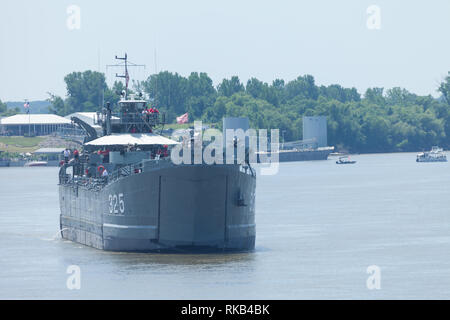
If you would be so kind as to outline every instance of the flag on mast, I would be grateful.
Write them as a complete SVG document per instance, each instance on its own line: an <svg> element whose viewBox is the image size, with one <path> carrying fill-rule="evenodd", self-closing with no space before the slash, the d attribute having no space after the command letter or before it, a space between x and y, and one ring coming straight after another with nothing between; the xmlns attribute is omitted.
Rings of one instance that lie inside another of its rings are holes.
<svg viewBox="0 0 450 320"><path fill-rule="evenodd" d="M27 115L28 114L30 110L28 109L30 109L30 105L29 102L25 102L24 107L26 111Z"/></svg>
<svg viewBox="0 0 450 320"><path fill-rule="evenodd" d="M188 113L186 113L182 115L181 116L176 118L178 124L183 124L188 123L189 119Z"/></svg>

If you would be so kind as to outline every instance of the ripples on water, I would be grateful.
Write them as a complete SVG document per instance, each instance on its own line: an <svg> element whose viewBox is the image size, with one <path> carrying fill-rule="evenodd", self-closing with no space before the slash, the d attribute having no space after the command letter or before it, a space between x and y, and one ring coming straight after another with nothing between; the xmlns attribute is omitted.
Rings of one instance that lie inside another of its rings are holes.
<svg viewBox="0 0 450 320"><path fill-rule="evenodd" d="M433 298L448 298L450 294L450 163L416 163L414 154L355 155L356 165L336 166L333 160L281 164L279 173L274 176L259 176L257 182L257 239L255 252L235 254L194 255L117 253L104 252L63 240L58 236L59 214L57 187L57 168L0 168L0 298L60 298L188 299L268 299ZM79 265L81 269L81 290L67 290L66 285L68 265ZM367 290L367 269L371 264L381 267L381 290Z"/></svg>

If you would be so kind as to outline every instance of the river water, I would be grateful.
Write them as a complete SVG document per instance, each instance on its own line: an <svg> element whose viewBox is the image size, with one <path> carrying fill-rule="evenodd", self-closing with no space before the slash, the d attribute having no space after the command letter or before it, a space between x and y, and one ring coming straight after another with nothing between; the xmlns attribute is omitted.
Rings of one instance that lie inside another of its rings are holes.
<svg viewBox="0 0 450 320"><path fill-rule="evenodd" d="M249 253L209 255L196 255L113 253L101 251L63 240L59 236L59 213L57 187L57 168L0 168L0 299L280 299L411 299L450 299L450 163L416 163L414 154L403 153L354 156L355 165L335 165L334 160L286 163L281 164L277 175L257 177L257 230L256 251ZM68 277L67 268L72 265L80 266L80 290L69 290L66 284ZM379 271L375 274L379 289L368 289L368 266L377 266Z"/></svg>

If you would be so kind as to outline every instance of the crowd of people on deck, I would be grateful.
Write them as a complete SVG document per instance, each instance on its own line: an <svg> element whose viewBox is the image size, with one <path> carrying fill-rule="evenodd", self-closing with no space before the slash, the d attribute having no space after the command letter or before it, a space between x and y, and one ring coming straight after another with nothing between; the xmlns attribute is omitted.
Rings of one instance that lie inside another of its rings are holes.
<svg viewBox="0 0 450 320"><path fill-rule="evenodd" d="M87 162L91 154L89 153L83 153L81 156L80 153L77 149L72 150L67 148L63 151L64 159L60 163L60 167L70 163L74 167L73 172L74 176L85 176L89 178L98 176L108 180L109 173L106 166L110 161L110 149L104 148L93 153L101 157L100 161L97 165L93 166L89 166L83 171L83 167L82 163L86 161ZM157 160L169 157L169 149L167 144L162 146L156 146L151 149L150 155L150 159ZM129 152L140 151L140 147L128 145L124 151ZM80 160L81 157L86 160Z"/></svg>
<svg viewBox="0 0 450 320"><path fill-rule="evenodd" d="M147 108L142 111L143 114L159 114L159 113L158 109L151 107L149 108Z"/></svg>
<svg viewBox="0 0 450 320"><path fill-rule="evenodd" d="M60 165L66 164L70 162L70 160L79 161L79 156L80 158L79 151L76 149L72 150L68 148L67 148L63 151L64 159L64 160L60 162Z"/></svg>
<svg viewBox="0 0 450 320"><path fill-rule="evenodd" d="M105 164L109 163L109 157L110 151L105 148L92 153L88 153L84 152L82 154L76 149L72 150L67 148L63 152L64 160L60 160L60 167L68 165L73 167L73 176L83 176L89 178L96 177L100 177L107 181L109 174ZM89 158L93 155L100 156L100 161L96 164L89 164Z"/></svg>
<svg viewBox="0 0 450 320"><path fill-rule="evenodd" d="M77 149L71 150L67 148L63 151L64 160L61 159L60 166L64 166L65 164L74 163L74 173L77 172L76 176L77 175L85 175L86 177L99 176L107 179L109 174L106 168L101 164L105 164L109 163L109 158L110 150L104 148L95 152L95 154L101 156L101 162L98 167L95 173L90 167L86 169L85 168L85 172L79 172L78 167L83 168L77 164L85 161L80 161L80 154ZM156 148L152 148L150 155L150 159L160 159L169 157L169 153L168 146L164 145ZM144 106L144 108L141 113L146 116L146 120L149 121L152 115L159 115L159 109L149 106ZM136 146L128 146L126 150L127 152L141 150ZM81 156L87 160L90 154L84 152ZM130 130L131 133L136 133L136 127L133 125ZM151 128L149 132L152 132Z"/></svg>
<svg viewBox="0 0 450 320"><path fill-rule="evenodd" d="M158 115L159 114L159 110L150 106L151 107L146 107L142 110L142 114L146 117L146 121L149 122L151 117L154 117ZM152 132L151 128L150 131L151 132ZM133 131L132 133L134 133Z"/></svg>

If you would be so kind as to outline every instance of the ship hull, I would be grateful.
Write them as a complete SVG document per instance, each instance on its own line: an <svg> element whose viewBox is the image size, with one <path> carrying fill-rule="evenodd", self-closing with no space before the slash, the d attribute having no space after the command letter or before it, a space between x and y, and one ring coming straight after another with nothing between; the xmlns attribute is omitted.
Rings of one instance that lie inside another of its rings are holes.
<svg viewBox="0 0 450 320"><path fill-rule="evenodd" d="M445 159L416 159L416 162L424 162L422 163L429 162L447 162L447 159L443 158Z"/></svg>
<svg viewBox="0 0 450 320"><path fill-rule="evenodd" d="M92 247L109 251L138 251L142 252L161 251L189 252L197 251L254 250L256 233L255 226L255 193L256 181L255 177L240 171L237 165L188 165L157 168L121 178L98 190L67 184L60 184L59 189L61 216L60 221L61 233L63 238Z"/></svg>

